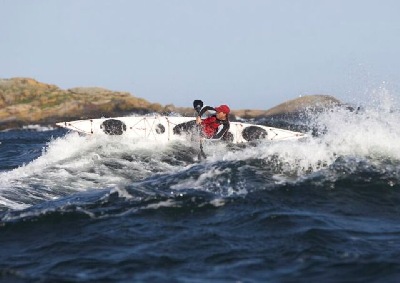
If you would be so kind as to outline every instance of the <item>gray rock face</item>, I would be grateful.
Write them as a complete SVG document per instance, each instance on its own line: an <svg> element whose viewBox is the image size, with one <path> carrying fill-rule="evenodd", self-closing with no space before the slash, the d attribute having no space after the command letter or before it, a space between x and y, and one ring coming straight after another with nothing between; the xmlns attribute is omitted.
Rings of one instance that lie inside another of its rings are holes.
<svg viewBox="0 0 400 283"><path fill-rule="evenodd" d="M298 114L307 111L316 112L320 111L324 109L331 108L344 105L340 101L332 96L324 95L310 95L308 96L304 96L294 99L285 102L274 107L270 109L265 112L265 116L288 115Z"/></svg>

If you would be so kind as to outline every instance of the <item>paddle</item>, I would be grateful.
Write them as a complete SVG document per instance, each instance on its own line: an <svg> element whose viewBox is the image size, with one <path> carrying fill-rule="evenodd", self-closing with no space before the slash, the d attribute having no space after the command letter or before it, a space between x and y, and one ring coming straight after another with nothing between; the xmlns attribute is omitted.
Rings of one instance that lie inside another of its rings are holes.
<svg viewBox="0 0 400 283"><path fill-rule="evenodd" d="M203 102L200 100L194 100L193 102L193 106L197 113L199 114L201 109L203 106Z"/></svg>
<svg viewBox="0 0 400 283"><path fill-rule="evenodd" d="M203 146L202 139L200 134L201 129L199 125L198 127L199 131L200 147L200 151L198 155L198 159L201 160L202 158L206 159L207 156L206 155L203 150ZM200 112L203 106L203 102L200 100L194 100L193 105L194 109L196 110L197 114L200 114Z"/></svg>

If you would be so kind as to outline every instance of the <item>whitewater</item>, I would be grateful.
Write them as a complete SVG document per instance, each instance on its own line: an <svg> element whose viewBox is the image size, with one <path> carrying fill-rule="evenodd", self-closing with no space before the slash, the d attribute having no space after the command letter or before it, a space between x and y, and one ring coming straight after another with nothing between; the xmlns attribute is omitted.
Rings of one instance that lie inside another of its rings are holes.
<svg viewBox="0 0 400 283"><path fill-rule="evenodd" d="M400 275L399 175L400 171L400 112L395 98L385 89L381 89L370 102L351 111L344 108L329 109L319 113L309 112L300 122L306 126L310 137L304 140L275 142L259 141L246 145L204 144L207 160L197 160L199 145L196 141L163 143L133 139L122 139L116 136L89 137L55 128L32 127L0 132L0 229L1 251L0 278L4 280L86 282L114 282L148 281L201 282L205 281L228 282L317 282L396 282Z"/></svg>

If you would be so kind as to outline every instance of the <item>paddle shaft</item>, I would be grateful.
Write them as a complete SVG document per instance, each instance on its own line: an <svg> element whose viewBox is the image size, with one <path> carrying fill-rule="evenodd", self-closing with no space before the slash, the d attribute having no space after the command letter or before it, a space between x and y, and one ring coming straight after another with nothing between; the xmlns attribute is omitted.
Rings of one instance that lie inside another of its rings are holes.
<svg viewBox="0 0 400 283"><path fill-rule="evenodd" d="M207 157L205 153L204 153L202 140L201 133L201 127L200 125L198 126L199 132L199 137L200 147L200 151L198 155L198 159L201 160L202 158L206 159ZM203 102L200 100L194 100L193 105L193 106L199 116L202 106L203 108Z"/></svg>

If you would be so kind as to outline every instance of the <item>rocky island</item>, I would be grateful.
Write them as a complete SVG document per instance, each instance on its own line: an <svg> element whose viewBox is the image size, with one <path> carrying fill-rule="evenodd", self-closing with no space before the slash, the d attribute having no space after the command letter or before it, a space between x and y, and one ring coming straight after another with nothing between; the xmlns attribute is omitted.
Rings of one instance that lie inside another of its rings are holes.
<svg viewBox="0 0 400 283"><path fill-rule="evenodd" d="M31 78L11 78L9 79L0 79L0 130L20 127L32 124L51 125L57 122L71 120L129 115L133 113L143 114L152 113L158 113L167 115L173 112L185 116L193 116L193 108L185 108L168 105L164 106L158 103L152 103L142 98L136 97L127 92L119 92L96 87L83 87L64 90L55 85L48 84L39 82ZM341 105L340 101L331 96L319 95L301 97L288 101L268 110L233 110L231 114L245 118L272 117L297 113L307 108L320 108Z"/></svg>

